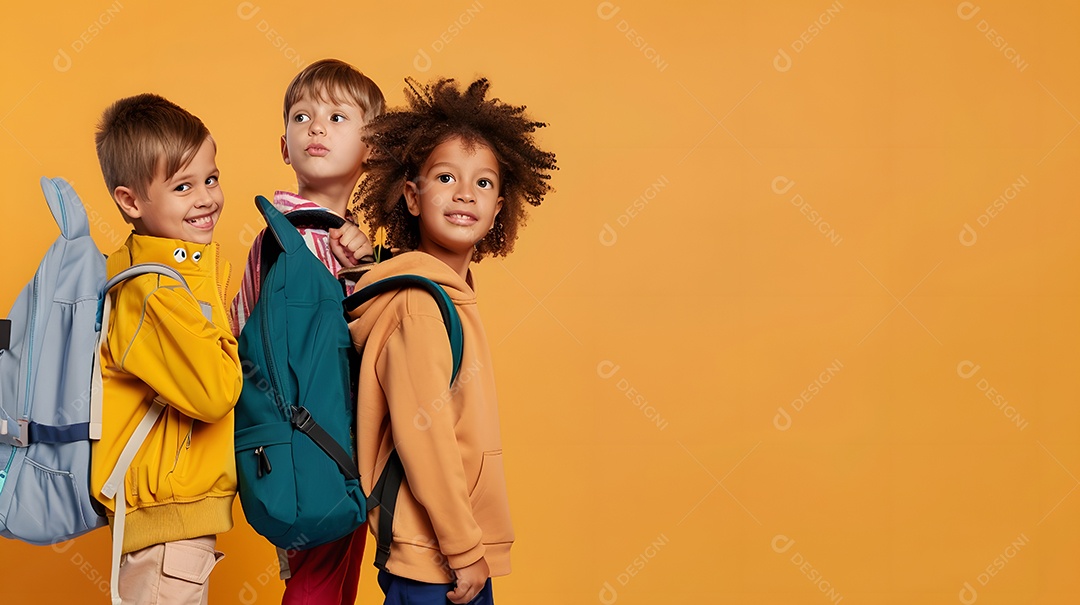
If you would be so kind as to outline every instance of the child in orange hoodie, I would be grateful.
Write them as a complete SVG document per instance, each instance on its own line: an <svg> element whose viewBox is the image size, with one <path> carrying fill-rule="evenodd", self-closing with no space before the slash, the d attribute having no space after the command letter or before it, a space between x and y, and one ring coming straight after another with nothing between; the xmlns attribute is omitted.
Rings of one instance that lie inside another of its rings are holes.
<svg viewBox="0 0 1080 605"><path fill-rule="evenodd" d="M510 573L509 552L514 536L509 513L491 355L478 312L470 263L488 256L504 256L511 252L528 205L538 205L550 189L547 178L556 167L555 156L536 147L531 133L545 124L526 119L523 108L486 98L489 83L481 78L461 92L452 80L440 80L425 88L409 81L408 108L387 113L370 124L364 137L373 151L368 163L368 175L359 192L360 209L372 228L386 228L389 246L412 250L377 265L362 276L355 290L392 275L417 274L441 285L456 307L464 332L460 373L451 387L452 357L446 327L433 297L420 289L402 289L379 295L354 311L350 328L355 346L362 352L358 400L358 453L363 490L371 495L384 470L398 459L405 475L396 496L391 543L378 536L381 509L373 509L368 525L379 541L379 582L388 603L492 603L490 578Z"/></svg>

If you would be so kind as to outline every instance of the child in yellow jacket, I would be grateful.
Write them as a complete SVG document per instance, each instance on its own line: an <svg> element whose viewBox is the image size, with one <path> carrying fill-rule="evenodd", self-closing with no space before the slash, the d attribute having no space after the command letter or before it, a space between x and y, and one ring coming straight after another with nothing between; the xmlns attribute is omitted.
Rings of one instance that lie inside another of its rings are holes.
<svg viewBox="0 0 1080 605"><path fill-rule="evenodd" d="M510 550L514 537L506 491L492 358L477 308L470 263L488 256L504 256L512 250L528 204L538 205L550 189L547 180L555 165L555 156L536 147L531 133L544 124L524 118L524 109L486 98L489 83L481 78L460 92L452 80L441 80L419 90L410 82L408 108L389 112L369 125L365 139L372 148L367 180L362 184L360 209L373 228L386 228L390 246L411 250L375 266L362 277L356 289L393 275L416 274L441 284L457 309L464 335L460 373L451 387L452 358L446 328L433 297L419 289L402 289L377 296L356 310L350 328L355 346L362 351L358 400L359 467L364 491L369 495L395 452L405 473L397 496L390 544L380 543L379 580L388 604L492 603L490 578L510 573ZM368 524L378 540L381 509L374 509Z"/></svg>
<svg viewBox="0 0 1080 605"><path fill-rule="evenodd" d="M102 438L93 445L91 490L107 509L122 550L118 583L114 571L113 594L127 604L207 602L207 578L222 554L216 550L216 534L231 529L236 480L233 446L233 409L241 389L242 374L236 340L230 331L224 303L230 270L212 239L224 202L215 160L216 144L200 119L159 96L146 94L119 100L104 112L96 137L98 157L107 187L125 219L135 231L107 261L109 278L135 263L162 263L180 272L191 292L171 277L151 273L124 281L110 292L112 309L102 350L103 407ZM150 406L166 404L120 483L123 501L101 495L126 443Z"/></svg>

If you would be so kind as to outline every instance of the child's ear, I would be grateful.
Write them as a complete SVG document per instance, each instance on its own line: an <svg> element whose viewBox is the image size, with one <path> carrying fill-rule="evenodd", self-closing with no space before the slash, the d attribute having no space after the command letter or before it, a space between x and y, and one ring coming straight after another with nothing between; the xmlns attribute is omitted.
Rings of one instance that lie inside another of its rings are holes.
<svg viewBox="0 0 1080 605"><path fill-rule="evenodd" d="M141 218L142 210L142 202L138 197L133 190L125 186L119 186L114 189L113 196L115 201L123 213L131 219L136 219Z"/></svg>
<svg viewBox="0 0 1080 605"><path fill-rule="evenodd" d="M371 158L371 147L366 143L362 143L362 149L360 159L360 164L366 168L367 161Z"/></svg>
<svg viewBox="0 0 1080 605"><path fill-rule="evenodd" d="M280 139L281 152L283 160L286 165L291 165L287 144L286 135L282 135Z"/></svg>
<svg viewBox="0 0 1080 605"><path fill-rule="evenodd" d="M404 193L406 200L408 211L414 216L420 216L420 194L418 185L412 181L406 181L404 188Z"/></svg>
<svg viewBox="0 0 1080 605"><path fill-rule="evenodd" d="M502 196L498 196L496 204L496 209L494 214L492 217L491 225L489 227L489 231L494 228L495 222L503 206L504 199Z"/></svg>

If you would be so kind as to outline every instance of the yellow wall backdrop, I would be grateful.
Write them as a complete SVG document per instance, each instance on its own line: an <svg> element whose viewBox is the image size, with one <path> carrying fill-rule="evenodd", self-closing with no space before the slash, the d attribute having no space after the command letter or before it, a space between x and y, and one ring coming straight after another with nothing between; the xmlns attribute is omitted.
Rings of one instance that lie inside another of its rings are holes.
<svg viewBox="0 0 1080 605"><path fill-rule="evenodd" d="M1075 176L1080 157L1080 7L1068 2L807 0L660 4L638 0L525 3L491 0L308 3L211 1L38 1L5 5L0 51L0 160L5 188L0 235L0 302L6 311L57 233L36 183L42 174L72 179L92 213L94 238L112 251L128 232L104 189L92 146L96 118L113 99L149 90L162 94L202 117L216 137L228 206L215 236L238 271L260 221L251 199L295 184L278 151L283 89L301 66L329 55L355 64L379 82L393 106L403 102L403 77L491 77L494 93L550 123L540 140L559 155L556 192L534 213L513 256L476 267L483 314L496 361L510 492L518 537L512 575L494 583L500 603L998 604L1080 602L1080 419L1076 370L1080 357L1080 215ZM109 537L102 531L54 548L0 542L4 603L106 603ZM273 549L244 524L237 505L238 527L219 541L227 556L214 574L211 602L271 604L281 597ZM381 602L372 567L366 567L359 603Z"/></svg>

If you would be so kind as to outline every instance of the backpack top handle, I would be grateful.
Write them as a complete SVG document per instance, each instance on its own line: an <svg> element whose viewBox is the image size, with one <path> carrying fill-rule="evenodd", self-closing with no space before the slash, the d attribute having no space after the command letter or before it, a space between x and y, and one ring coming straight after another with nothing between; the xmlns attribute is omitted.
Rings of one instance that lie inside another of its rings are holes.
<svg viewBox="0 0 1080 605"><path fill-rule="evenodd" d="M343 218L328 210L302 209L285 213L285 216L293 226L299 229L314 229L328 232L331 229L339 229L347 222Z"/></svg>

